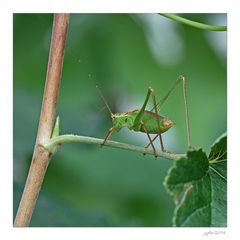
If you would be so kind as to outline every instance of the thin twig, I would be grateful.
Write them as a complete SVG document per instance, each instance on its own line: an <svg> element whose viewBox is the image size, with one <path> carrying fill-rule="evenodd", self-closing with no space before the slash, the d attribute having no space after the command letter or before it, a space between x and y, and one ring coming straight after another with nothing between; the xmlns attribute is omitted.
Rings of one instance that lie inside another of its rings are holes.
<svg viewBox="0 0 240 240"><path fill-rule="evenodd" d="M54 18L52 35L47 74L40 118L37 136L31 164L25 186L14 223L14 226L21 227L28 226L30 222L31 218L37 199L47 168L49 161L51 157L51 153L46 149L41 146L49 141L51 137L56 108L57 98L61 76L64 53L68 24L69 14L55 14Z"/></svg>
<svg viewBox="0 0 240 240"><path fill-rule="evenodd" d="M203 30L218 31L227 31L227 26L218 26L210 25L202 23L201 23L194 21L178 16L174 14L166 13L165 13L158 14L168 18L183 24L193 27L198 28Z"/></svg>
<svg viewBox="0 0 240 240"><path fill-rule="evenodd" d="M64 143L77 142L89 144L96 144L100 146L100 145L103 141L103 139L101 139L85 136L72 135L68 134L69 135L62 135L52 138L48 143L43 146L45 148L50 152L54 151L57 145L64 144ZM131 151L138 152L143 154L147 154L154 155L153 151L144 147L141 147L124 143L107 140L104 146L106 146L114 148L118 148ZM176 154L165 152L157 152L157 156L165 158L172 160L176 160L182 157L186 157L186 155L184 154Z"/></svg>

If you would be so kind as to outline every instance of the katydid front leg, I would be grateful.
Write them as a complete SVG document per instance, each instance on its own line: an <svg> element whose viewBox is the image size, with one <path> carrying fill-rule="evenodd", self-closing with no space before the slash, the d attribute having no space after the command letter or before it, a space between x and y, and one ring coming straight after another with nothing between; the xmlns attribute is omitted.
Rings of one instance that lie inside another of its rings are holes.
<svg viewBox="0 0 240 240"><path fill-rule="evenodd" d="M101 148L103 146L110 137L114 130L113 126L112 128L110 128L108 133L101 144Z"/></svg>

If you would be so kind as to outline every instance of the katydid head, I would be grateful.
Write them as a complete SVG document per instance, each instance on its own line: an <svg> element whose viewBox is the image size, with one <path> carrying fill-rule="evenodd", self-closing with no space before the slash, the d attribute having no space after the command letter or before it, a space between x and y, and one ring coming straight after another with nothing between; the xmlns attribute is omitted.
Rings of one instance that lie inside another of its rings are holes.
<svg viewBox="0 0 240 240"><path fill-rule="evenodd" d="M113 124L113 127L115 131L119 131L121 129L125 127L128 127L132 125L134 120L132 120L131 115L130 117L128 113L122 113L124 114L119 113L113 114L107 102L98 86L95 87L98 89L99 94L101 97L111 116Z"/></svg>

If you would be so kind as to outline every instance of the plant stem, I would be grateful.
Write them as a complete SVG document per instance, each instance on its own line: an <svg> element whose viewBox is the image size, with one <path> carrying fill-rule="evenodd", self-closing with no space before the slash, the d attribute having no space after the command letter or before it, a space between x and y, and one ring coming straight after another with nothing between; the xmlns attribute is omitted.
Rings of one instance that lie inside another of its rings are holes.
<svg viewBox="0 0 240 240"><path fill-rule="evenodd" d="M49 162L52 154L46 149L41 146L50 140L52 133L53 123L55 115L58 92L61 76L64 53L68 24L69 14L55 14L54 17L53 27L51 43L47 73L42 105L36 141L31 164L25 186L14 223L14 226L21 227L29 225L31 218L37 199L47 168Z"/></svg>
<svg viewBox="0 0 240 240"><path fill-rule="evenodd" d="M174 14L166 13L162 13L158 15L161 15L168 18L180 23L197 28L204 30L217 31L227 31L227 26L217 26L205 24L197 22L181 17Z"/></svg>
<svg viewBox="0 0 240 240"><path fill-rule="evenodd" d="M57 145L63 144L64 143L77 142L91 144L95 144L100 145L103 141L103 139L101 139L90 137L84 136L72 135L68 134L70 135L62 135L52 138L48 143L43 146L45 148L50 152L54 151ZM114 148L118 148L127 150L141 153L146 154L154 155L153 151L150 149L146 149L145 147L141 147L124 143L117 142L107 140L104 146L106 146ZM186 155L184 154L176 154L165 152L157 152L158 156L161 157L173 160L176 160L182 157L186 157Z"/></svg>

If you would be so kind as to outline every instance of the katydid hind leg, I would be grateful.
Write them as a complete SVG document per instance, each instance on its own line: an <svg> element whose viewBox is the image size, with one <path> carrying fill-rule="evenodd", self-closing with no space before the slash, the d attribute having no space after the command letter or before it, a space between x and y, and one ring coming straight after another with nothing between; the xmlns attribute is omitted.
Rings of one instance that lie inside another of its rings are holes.
<svg viewBox="0 0 240 240"><path fill-rule="evenodd" d="M151 94L152 97L155 111L156 114L158 114L157 104L156 102L156 98L154 92L154 90L150 87L149 86L147 95L143 105L135 119L134 124L134 128L139 129L137 128L141 128L140 127L144 113L145 110ZM160 133L160 123L158 118L157 117L157 121L159 133L158 135L159 135L161 149L164 153L165 151L161 134ZM151 138L149 138L150 143L149 144L153 146L154 146L152 142Z"/></svg>
<svg viewBox="0 0 240 240"><path fill-rule="evenodd" d="M153 90L150 86L148 89L148 90L146 98L142 107L139 112L134 121L134 124L133 129L138 130L140 129L142 120L144 115L144 112L146 108L147 104L149 100L149 98Z"/></svg>
<svg viewBox="0 0 240 240"><path fill-rule="evenodd" d="M157 117L158 132L159 139L160 141L160 145L162 152L167 152L164 148L163 141L160 129L160 123L158 118ZM158 110L156 101L156 97L154 91L151 92L151 93L154 106L155 113L158 115Z"/></svg>
<svg viewBox="0 0 240 240"><path fill-rule="evenodd" d="M185 113L185 117L187 133L187 140L188 148L190 149L194 149L194 148L191 144L190 134L190 130L189 115L188 103L187 99L186 86L186 82L185 77L181 75L179 78L182 79L183 87L183 93L184 103Z"/></svg>
<svg viewBox="0 0 240 240"><path fill-rule="evenodd" d="M150 136L144 123L143 124L142 120L140 124L142 125L145 132L146 133L152 147L154 156L155 156L157 159L158 155L155 148L153 144Z"/></svg>
<svg viewBox="0 0 240 240"><path fill-rule="evenodd" d="M152 140L152 141L148 143L145 147L146 148L148 148L151 144L152 143L157 139L158 135L158 133Z"/></svg>
<svg viewBox="0 0 240 240"><path fill-rule="evenodd" d="M187 134L187 142L188 148L195 148L191 146L190 133L190 129L189 116L188 103L187 98L186 85L186 81L184 76L182 75L180 75L172 87L162 99L156 104L158 109L159 110L163 105L172 93L176 88L179 83L182 82L183 94L184 105L185 115L186 128ZM154 105L154 107L152 110L156 107Z"/></svg>
<svg viewBox="0 0 240 240"><path fill-rule="evenodd" d="M153 143L159 136L161 139L162 135L158 135L158 134L152 139L153 140L144 147L147 148L152 144L150 143ZM165 149L164 150L163 152L167 153L171 153L171 152ZM160 139L160 143L161 145L161 141ZM163 143L163 140L162 141Z"/></svg>

